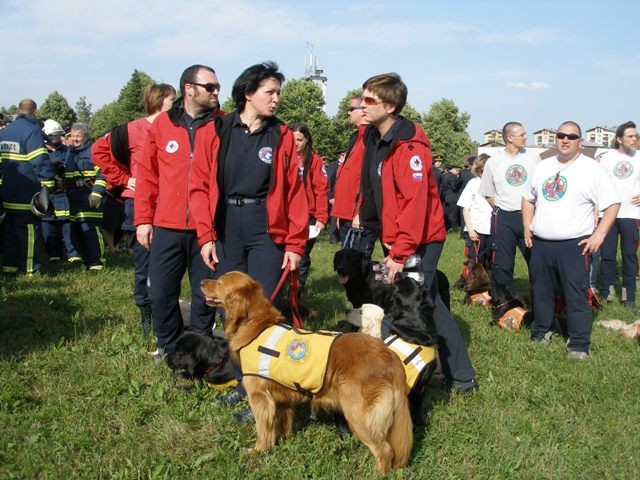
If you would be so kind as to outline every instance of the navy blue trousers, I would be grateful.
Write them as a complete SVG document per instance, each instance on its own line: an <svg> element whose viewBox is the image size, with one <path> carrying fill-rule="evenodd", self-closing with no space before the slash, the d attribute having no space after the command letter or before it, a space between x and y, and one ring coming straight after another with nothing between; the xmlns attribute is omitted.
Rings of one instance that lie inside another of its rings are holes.
<svg viewBox="0 0 640 480"><path fill-rule="evenodd" d="M133 289L133 295L136 306L141 307L150 305L150 296L147 281L148 276L149 254L149 250L145 249L137 240L133 224L134 214L134 201L130 198L126 198L124 208L125 218L122 224L122 230L130 233L128 246L133 255L134 272Z"/></svg>
<svg viewBox="0 0 640 480"><path fill-rule="evenodd" d="M4 222L5 228L3 259L3 264L2 269L4 273L15 273L22 271L28 274L32 274L38 271L40 267L40 252L42 244L41 229L41 222L39 218L30 213L17 213L7 211Z"/></svg>
<svg viewBox="0 0 640 480"><path fill-rule="evenodd" d="M270 298L278 283L282 274L281 268L284 257L284 248L274 243L267 231L266 203L262 202L258 204L246 204L242 206L223 206L218 221L218 239L216 243L216 252L219 260L214 277L218 278L229 271L241 271L246 273L263 287L265 295ZM242 375L240 367L234 362L234 374L239 383L236 389L244 394L244 388L241 383ZM222 311L221 316L224 323L224 316Z"/></svg>
<svg viewBox="0 0 640 480"><path fill-rule="evenodd" d="M609 292L609 286L616 285L618 273L616 258L618 246L618 236L620 239L620 246L622 261L622 287L626 288L627 301L635 301L636 289L636 277L638 269L637 246L639 237L637 223L636 219L622 218L617 218L607 235L601 247L600 280L600 290L602 298L606 298Z"/></svg>
<svg viewBox="0 0 640 480"><path fill-rule="evenodd" d="M585 352L589 350L593 316L589 294L589 277L590 255L582 255L582 247L577 244L582 239L573 239L561 241L548 241L534 237L530 268L533 299L533 309L534 319L531 329L531 339L540 340L550 330L553 323L556 295L562 293L566 305L567 327L569 338L568 349Z"/></svg>
<svg viewBox="0 0 640 480"><path fill-rule="evenodd" d="M80 254L76 247L77 241L74 237L74 233L71 222L67 220L47 219L42 220L41 228L44 241L45 249L49 258L54 257L62 258L79 257Z"/></svg>
<svg viewBox="0 0 640 480"><path fill-rule="evenodd" d="M530 261L531 251L525 246L524 239L524 231L521 211L508 212L497 208L492 215L491 228L492 254L492 260L491 277L494 282L505 285L511 294L515 296L514 279L514 274L516 247L519 248L528 266Z"/></svg>
<svg viewBox="0 0 640 480"><path fill-rule="evenodd" d="M436 276L436 269L443 247L443 243L435 242L420 246L416 252L422 258L420 268L424 275L424 286L429 292L435 304L434 317L435 328L439 338L439 355L445 375L451 379L463 382L469 381L475 377L475 371L470 361L464 339L458 326L443 301L439 293Z"/></svg>
<svg viewBox="0 0 640 480"><path fill-rule="evenodd" d="M149 289L155 334L157 338L157 346L168 352L174 351L176 342L183 332L184 328L179 306L182 278L187 270L191 289L191 306L188 330L204 333L211 333L214 321L213 309L206 305L200 286L201 281L212 277L212 273L202 259L195 231L176 230L154 227L148 267Z"/></svg>

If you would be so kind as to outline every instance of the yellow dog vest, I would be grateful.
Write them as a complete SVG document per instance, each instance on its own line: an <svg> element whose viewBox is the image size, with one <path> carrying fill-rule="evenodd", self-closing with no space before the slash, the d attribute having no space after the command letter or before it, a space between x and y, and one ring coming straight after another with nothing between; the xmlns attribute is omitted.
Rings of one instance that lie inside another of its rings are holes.
<svg viewBox="0 0 640 480"><path fill-rule="evenodd" d="M275 381L283 386L300 391L306 394L316 393L322 388L330 349L333 342L340 333L332 332L311 332L286 325L274 325L263 331L258 337L245 347L240 350L240 359L243 374L258 376Z"/></svg>
<svg viewBox="0 0 640 480"><path fill-rule="evenodd" d="M397 335L391 335L384 340L385 345L399 357L405 370L406 378L406 393L410 393L422 371L432 362L436 359L436 350L432 347L408 343Z"/></svg>
<svg viewBox="0 0 640 480"><path fill-rule="evenodd" d="M524 316L527 312L526 310L520 307L516 307L509 310L501 317L497 321L497 325L505 329L510 329L519 330L521 326Z"/></svg>

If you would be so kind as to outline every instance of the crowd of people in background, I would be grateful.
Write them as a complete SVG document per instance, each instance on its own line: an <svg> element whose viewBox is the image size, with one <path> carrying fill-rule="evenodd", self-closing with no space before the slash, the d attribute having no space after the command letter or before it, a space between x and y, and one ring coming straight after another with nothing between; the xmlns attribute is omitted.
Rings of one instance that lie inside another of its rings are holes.
<svg viewBox="0 0 640 480"><path fill-rule="evenodd" d="M444 372L456 390L468 391L479 387L460 329L438 293L435 271L448 232L460 232L465 239L466 261L488 266L492 279L515 295L514 270L517 249L527 264L535 320L531 330L532 342L547 343L557 295L566 303L570 358L584 360L590 348L593 262L600 253L600 296L614 301L617 279L616 256L620 237L624 307L635 309L640 182L636 151L638 133L632 121L621 125L616 132L616 148L597 161L582 154L582 131L576 122L562 122L556 134L556 155L544 160L526 148L527 133L520 122L507 122L503 129L504 149L493 155L483 154L468 160L432 158L430 141L420 125L401 116L409 91L397 73L378 75L365 80L361 92L349 100L348 115L355 132L333 162L327 162L313 150L313 134L303 121L286 125L275 116L284 77L274 62L266 62L249 67L233 82L232 95L236 110L224 113L219 106L220 83L213 67L195 64L182 72L178 95L168 84L153 84L144 92L145 117L116 127L92 143L86 124L76 123L65 129L53 119L39 120L34 100L21 100L15 120L0 130L1 192L4 235L2 273L36 275L42 263L42 249L50 262L83 263L89 273L105 269L105 249L124 244L133 256L134 276L133 298L140 311L142 331L156 335L157 348L151 355L160 362L173 350L184 329L210 333L217 319L199 289L201 281L235 269L249 273L271 297L283 269L300 270L303 292L311 267L311 254L317 235L327 228L331 242L362 251L369 259L379 241L390 283L411 255L419 255L425 286L435 301L434 317ZM179 307L180 284L187 271L192 291L190 324L185 327ZM245 398L240 370L236 369L239 385L231 394L219 397L218 402L233 406ZM249 410L240 413L239 420L250 419Z"/></svg>

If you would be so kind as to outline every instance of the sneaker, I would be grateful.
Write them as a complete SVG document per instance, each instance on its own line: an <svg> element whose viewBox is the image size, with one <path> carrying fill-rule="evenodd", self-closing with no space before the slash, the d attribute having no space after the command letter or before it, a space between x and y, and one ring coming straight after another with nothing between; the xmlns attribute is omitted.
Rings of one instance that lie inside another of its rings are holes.
<svg viewBox="0 0 640 480"><path fill-rule="evenodd" d="M49 262L52 263L57 263L61 261L62 259L61 257L57 256L51 256L53 257L49 257Z"/></svg>
<svg viewBox="0 0 640 480"><path fill-rule="evenodd" d="M479 385L475 377L468 381L463 381L453 380L452 384L452 388L456 393L461 394L467 394L479 389Z"/></svg>
<svg viewBox="0 0 640 480"><path fill-rule="evenodd" d="M616 300L616 294L615 287L612 285L610 285L607 293L606 300L608 302L612 302Z"/></svg>
<svg viewBox="0 0 640 480"><path fill-rule="evenodd" d="M253 423L255 422L255 418L251 409L247 408L242 410L241 411L234 414L234 417L238 423Z"/></svg>
<svg viewBox="0 0 640 480"><path fill-rule="evenodd" d="M547 347L549 347L551 342L551 338L553 334L553 332L552 331L548 331L542 338L533 338L530 340L530 344L535 345L539 345L537 344Z"/></svg>
<svg viewBox="0 0 640 480"><path fill-rule="evenodd" d="M165 362L166 356L166 354L163 349L159 348L152 352L148 352L152 360L155 365L159 365Z"/></svg>
<svg viewBox="0 0 640 480"><path fill-rule="evenodd" d="M223 406L221 405L230 406L237 405L246 399L246 394L242 393L237 390L233 390L231 393L219 396L214 399L214 404L216 405Z"/></svg>
<svg viewBox="0 0 640 480"><path fill-rule="evenodd" d="M89 266L88 271L91 273L97 273L101 272L104 268L104 266L100 264L96 264L98 265L93 265Z"/></svg>
<svg viewBox="0 0 640 480"><path fill-rule="evenodd" d="M72 256L67 259L68 264L69 263L73 263L82 262L82 258L78 256Z"/></svg>
<svg viewBox="0 0 640 480"><path fill-rule="evenodd" d="M635 301L633 300L625 300L623 303L623 307L626 309L631 310L635 310Z"/></svg>
<svg viewBox="0 0 640 480"><path fill-rule="evenodd" d="M586 352L572 350L568 350L567 358L571 360L582 361L586 360L588 356L588 353Z"/></svg>

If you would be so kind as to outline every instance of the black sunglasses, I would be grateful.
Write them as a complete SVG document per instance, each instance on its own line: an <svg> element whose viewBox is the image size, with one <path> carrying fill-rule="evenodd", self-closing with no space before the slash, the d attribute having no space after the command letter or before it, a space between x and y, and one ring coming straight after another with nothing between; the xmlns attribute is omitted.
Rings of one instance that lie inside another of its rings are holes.
<svg viewBox="0 0 640 480"><path fill-rule="evenodd" d="M351 112L357 110L361 110L362 108L362 106L350 106L348 110L350 111L348 112Z"/></svg>
<svg viewBox="0 0 640 480"><path fill-rule="evenodd" d="M191 84L199 86L205 89L208 93L212 93L217 90L218 90L219 92L221 87L219 83L211 83L203 84L195 82L187 82Z"/></svg>
<svg viewBox="0 0 640 480"><path fill-rule="evenodd" d="M556 132L556 137L561 140L567 138L572 141L577 140L581 138L580 135L574 134L568 134L560 132L558 132L557 134Z"/></svg>

